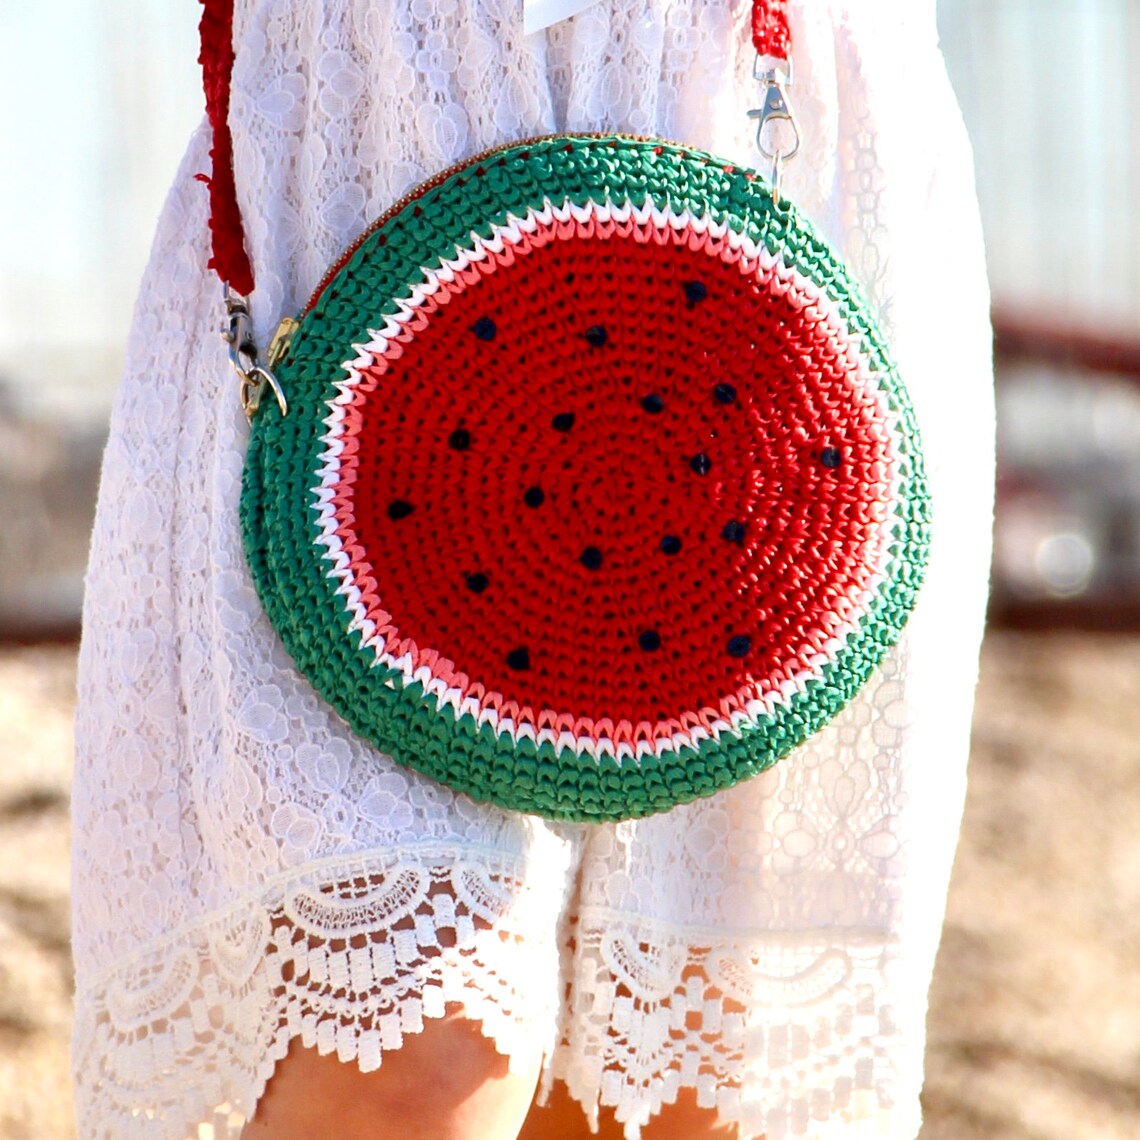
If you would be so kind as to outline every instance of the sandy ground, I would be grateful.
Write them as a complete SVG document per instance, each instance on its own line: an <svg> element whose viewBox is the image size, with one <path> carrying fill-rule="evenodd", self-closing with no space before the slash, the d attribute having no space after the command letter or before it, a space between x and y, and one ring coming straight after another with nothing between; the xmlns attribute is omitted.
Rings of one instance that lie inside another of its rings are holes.
<svg viewBox="0 0 1140 1140"><path fill-rule="evenodd" d="M985 644L967 813L932 999L924 1140L1135 1140L1140 1126L1140 638L993 634ZM74 653L65 647L0 650L0 1139L61 1140L73 1136L67 1074L70 967L67 945L67 818Z"/></svg>

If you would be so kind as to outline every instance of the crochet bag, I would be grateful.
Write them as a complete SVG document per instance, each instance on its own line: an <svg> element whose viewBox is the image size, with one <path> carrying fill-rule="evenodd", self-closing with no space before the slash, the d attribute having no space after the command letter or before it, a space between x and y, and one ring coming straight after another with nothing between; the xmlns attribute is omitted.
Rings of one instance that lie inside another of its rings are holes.
<svg viewBox="0 0 1140 1140"><path fill-rule="evenodd" d="M898 637L916 598L928 547L928 502L915 416L882 337L841 260L766 178L726 160L664 140L565 134L513 143L441 172L390 208L331 268L298 318L283 322L264 366L257 363L244 298L230 294L231 342L252 424L240 510L249 568L268 617L299 669L355 732L398 761L482 801L563 820L602 821L646 815L725 788L774 764L836 715L853 697ZM759 52L786 57L787 27L780 4L756 3L753 32ZM781 69L769 74L760 131L788 113ZM241 280L244 255L225 277Z"/></svg>

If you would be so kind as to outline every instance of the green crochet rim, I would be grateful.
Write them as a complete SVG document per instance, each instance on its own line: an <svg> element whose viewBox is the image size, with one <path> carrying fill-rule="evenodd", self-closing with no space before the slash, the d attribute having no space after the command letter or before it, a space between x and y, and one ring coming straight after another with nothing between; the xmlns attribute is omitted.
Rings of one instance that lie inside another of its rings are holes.
<svg viewBox="0 0 1140 1140"><path fill-rule="evenodd" d="M500 148L432 181L366 235L314 297L276 374L290 402L287 417L265 400L253 423L239 508L249 568L267 615L299 669L356 733L397 761L479 800L554 819L597 822L645 816L718 791L765 770L823 727L856 695L901 633L920 587L928 554L930 511L919 434L909 397L855 283L814 227L785 199L777 204L762 177L707 154L674 144L621 137L557 136ZM834 300L896 418L901 490L889 571L855 630L820 675L773 712L729 735L638 759L586 755L510 736L447 706L440 710L422 685L385 666L351 623L317 527L318 485L330 405L355 350L430 270L503 222L549 200L574 203L631 201L638 207L651 198L659 207L707 215L768 248Z"/></svg>

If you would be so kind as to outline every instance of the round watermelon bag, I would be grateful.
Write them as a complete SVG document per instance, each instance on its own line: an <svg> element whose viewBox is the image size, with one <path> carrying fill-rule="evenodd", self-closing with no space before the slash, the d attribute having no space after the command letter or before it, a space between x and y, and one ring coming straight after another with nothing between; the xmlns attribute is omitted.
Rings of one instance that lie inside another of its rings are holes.
<svg viewBox="0 0 1140 1140"><path fill-rule="evenodd" d="M884 342L844 267L808 222L758 174L675 143L618 136L563 135L514 143L443 172L394 206L333 266L298 319L284 323L262 369L246 334L245 302L234 298L232 339L253 423L240 508L248 563L265 611L300 670L355 732L395 759L479 800L563 820L602 821L646 815L719 790L768 768L835 716L854 696L898 637L915 600L928 548L928 502L915 416Z"/></svg>

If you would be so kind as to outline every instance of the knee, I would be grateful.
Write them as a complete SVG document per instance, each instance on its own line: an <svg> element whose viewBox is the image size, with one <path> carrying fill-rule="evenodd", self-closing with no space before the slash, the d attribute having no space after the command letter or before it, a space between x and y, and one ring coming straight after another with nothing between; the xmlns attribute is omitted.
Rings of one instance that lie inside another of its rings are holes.
<svg viewBox="0 0 1140 1140"><path fill-rule="evenodd" d="M735 1127L718 1121L715 1111L699 1108L693 1090L683 1088L674 1104L664 1106L660 1115L654 1118L642 1131L642 1140L729 1140L738 1133Z"/></svg>
<svg viewBox="0 0 1140 1140"><path fill-rule="evenodd" d="M667 1105L641 1129L642 1140L730 1140L737 1132L733 1126L718 1122L715 1112L698 1107L695 1094L691 1089L682 1089L675 1103ZM583 1108L572 1098L563 1082L555 1081L546 1105L532 1108L518 1140L582 1140L590 1134ZM597 1132L593 1140L623 1140L625 1133L624 1126L617 1121L613 1109L605 1107L600 1110Z"/></svg>
<svg viewBox="0 0 1140 1140"><path fill-rule="evenodd" d="M379 1070L364 1075L354 1063L344 1064L334 1055L322 1056L294 1041L286 1057L279 1064L243 1135L243 1140L297 1140L326 1135L343 1140L388 1140L421 1140L514 1137L529 1104L541 1057L535 1057L528 1074L511 1073L507 1057L496 1052L493 1043L482 1034L479 1024L454 1011L443 1019L427 1021L423 1033L407 1036L399 1049L386 1052Z"/></svg>

